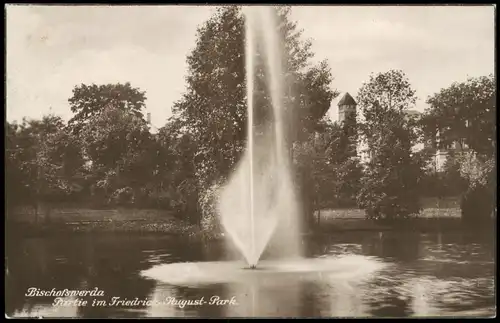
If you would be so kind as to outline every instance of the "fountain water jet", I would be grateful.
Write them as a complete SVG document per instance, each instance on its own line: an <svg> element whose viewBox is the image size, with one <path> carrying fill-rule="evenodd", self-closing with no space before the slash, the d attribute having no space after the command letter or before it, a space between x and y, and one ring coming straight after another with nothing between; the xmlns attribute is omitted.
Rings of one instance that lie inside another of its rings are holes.
<svg viewBox="0 0 500 323"><path fill-rule="evenodd" d="M286 149L286 139L284 134L282 93L284 83L280 49L272 7L249 7L244 10L246 29L246 66L248 101L248 138L246 151L226 185L222 190L217 205L222 224L230 237L227 242L233 242L245 259L247 266L241 261L227 261L161 264L140 273L145 277L173 285L184 286L196 286L219 283L250 285L253 294L254 285L263 284L281 279L285 281L307 279L322 280L323 274L332 275L341 282L369 277L375 272L384 268L384 264L373 258L353 255L307 259L302 258L299 209L292 182L291 166ZM254 114L256 104L253 94L258 91L256 83L257 54L260 48L263 52L264 60L264 69L268 75L268 91L271 97L272 119L258 125ZM276 252L274 260L259 260L269 243ZM271 237L277 238L270 244ZM258 262L260 270L255 270ZM256 300L247 300L253 304Z"/></svg>
<svg viewBox="0 0 500 323"><path fill-rule="evenodd" d="M245 45L248 121L248 136L246 152L228 183L223 189L218 202L218 208L222 224L236 246L243 255L251 268L255 268L270 239L275 233L278 225L283 220L288 220L287 235L280 238L287 240L283 245L288 248L291 254L300 255L298 244L298 207L293 189L290 166L284 138L282 92L283 83L282 59L273 8L269 6L244 8L245 26ZM271 100L272 118L266 128L256 124L254 116L255 107L254 103L256 64L256 57L259 47L262 51L265 61L264 67L267 73L268 90ZM255 126L259 126L263 133L256 139Z"/></svg>

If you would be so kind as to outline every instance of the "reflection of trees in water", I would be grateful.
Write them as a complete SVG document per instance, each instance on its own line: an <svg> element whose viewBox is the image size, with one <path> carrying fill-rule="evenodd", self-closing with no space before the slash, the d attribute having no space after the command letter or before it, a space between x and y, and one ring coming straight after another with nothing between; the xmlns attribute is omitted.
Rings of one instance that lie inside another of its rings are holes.
<svg viewBox="0 0 500 323"><path fill-rule="evenodd" d="M124 237L109 237L100 239L86 241L85 254L79 256L80 259L84 259L86 266L92 268L88 273L84 280L87 288L97 287L105 292L105 297L100 299L110 302L112 297L119 297L123 300L127 299L132 301L136 298L143 300L150 294L154 286L154 282L138 278L139 273L143 270L147 269L151 266L146 260L148 255L144 255L144 251L150 249L159 250L159 243L153 239L141 239L137 237L128 239ZM104 317L142 317L148 306L142 305L135 306L108 306L96 307L88 306L79 308L79 316L91 318ZM163 239L163 243L168 242Z"/></svg>
<svg viewBox="0 0 500 323"><path fill-rule="evenodd" d="M31 318L35 317L40 318L69 318L77 316L77 308L73 307L61 306L52 307L43 305L30 304L32 305L26 306L20 310L16 310L12 315L12 317L19 318ZM65 297L64 300L69 302L74 301L77 297Z"/></svg>
<svg viewBox="0 0 500 323"><path fill-rule="evenodd" d="M152 266L147 260L160 257L178 259L182 257L178 254L184 251L173 242L160 237L154 237L150 239L134 236L129 238L109 236L77 236L69 237L21 240L15 243L9 243L6 252L10 274L6 278L6 314L12 313L16 310L27 309L35 305L50 306L55 297L24 297L26 290L31 287L49 290L53 288L57 290L88 290L97 287L105 293L105 299L116 296L133 300L135 298L143 299L151 293L154 282L138 278L139 272ZM78 309L78 315L86 317L99 317L121 316L112 308L87 306ZM144 316L141 312L127 311L126 316L133 317ZM165 247L169 249L168 254L161 254L165 252ZM154 254L144 253L151 250Z"/></svg>
<svg viewBox="0 0 500 323"><path fill-rule="evenodd" d="M141 301L151 293L155 283L138 277L140 271L148 269L156 263L152 259L160 262L181 260L186 261L198 261L206 255L201 244L191 243L178 239L167 239L158 236L148 237L131 236L131 237L107 235L107 236L80 235L72 237L29 239L7 243L6 256L9 273L6 277L6 313L11 314L23 310L28 311L36 305L50 307L55 297L25 297L26 289L33 287L45 290L89 290L97 287L105 292L105 297L96 299L110 300L113 296L134 300L137 296ZM86 306L78 309L78 315L84 317L142 317L147 306L127 307L96 307ZM92 302L93 298L89 296L88 301Z"/></svg>
<svg viewBox="0 0 500 323"><path fill-rule="evenodd" d="M425 315L431 310L429 295L423 294L421 286L414 284L415 280L409 280L401 275L394 275L393 279L389 273L385 278L379 279L368 289L371 291L369 299L371 310L371 314L378 317L402 317Z"/></svg>
<svg viewBox="0 0 500 323"><path fill-rule="evenodd" d="M213 286L201 288L174 287L178 300L198 300L203 297L205 301L209 302L212 296L218 296L222 299L229 299L232 297L227 294L226 290L223 285L211 285ZM228 305L219 306L206 304L202 306L195 305L191 306L187 306L182 309L177 309L177 311L184 314L181 316L198 317L224 317L224 309L228 307Z"/></svg>
<svg viewBox="0 0 500 323"><path fill-rule="evenodd" d="M448 277L448 279L439 279L431 276L412 279L409 284L417 285L421 288L426 288L428 303L437 309L442 309L442 313L437 314L449 314L473 310L480 310L488 308L492 308L495 306L494 293L494 279L482 278L467 279L455 277Z"/></svg>
<svg viewBox="0 0 500 323"><path fill-rule="evenodd" d="M446 280L452 277L468 279L474 279L480 277L494 277L494 265L493 244L490 237L481 237L476 234L464 233L434 233L432 234L426 234L422 239L419 262L413 265L414 269L422 273L431 275L437 278Z"/></svg>
<svg viewBox="0 0 500 323"><path fill-rule="evenodd" d="M494 255L493 253L496 240L496 233L492 230L482 230L478 231L472 230L473 231L449 232L442 232L428 233L422 236L424 241L429 245L448 246L455 246L459 247L470 246L480 246L483 253L493 259Z"/></svg>
<svg viewBox="0 0 500 323"><path fill-rule="evenodd" d="M415 279L410 281L410 285L408 289L410 290L412 297L412 304L413 316L427 317L439 314L435 301L432 295L432 283L429 284L430 280L421 280Z"/></svg>
<svg viewBox="0 0 500 323"><path fill-rule="evenodd" d="M420 252L421 236L419 233L409 232L380 232L378 236L372 237L369 242L364 245L363 248L364 252L368 254L384 258L389 258L400 261L412 261L418 259Z"/></svg>
<svg viewBox="0 0 500 323"><path fill-rule="evenodd" d="M392 317L396 316L423 315L446 311L455 312L480 308L491 308L495 305L494 292L495 265L493 256L489 253L493 247L488 238L459 234L442 234L439 240L437 234L421 235L417 238L394 234L381 237L377 235L369 242L364 238L333 237L333 241L339 246L361 241L364 247L363 253L396 260L396 267L377 275L370 283L357 285L353 290L338 288L331 282L314 284L302 282L299 277L284 277L280 276L239 285L210 287L197 289L168 288L179 299L219 296L224 299L236 296L240 306L191 306L182 311L175 308L152 309L147 307L107 308L87 307L78 309L78 315L88 317L137 317L165 313L208 317L261 315L266 316L346 316L350 313L362 313L369 308L368 315ZM11 315L15 312L28 312L37 305L50 306L54 298L28 298L23 295L30 286L46 290L57 289L91 289L98 286L108 296L118 296L129 299L168 296L163 287L154 287L156 283L139 277L139 272L159 263L218 259L221 255L221 245L212 245L210 251L203 249L203 244L179 240L171 240L156 236L149 237L77 236L61 238L33 239L11 242L6 245L6 264L9 270L6 276L6 313ZM316 254L331 252L331 241L316 241Z"/></svg>
<svg viewBox="0 0 500 323"><path fill-rule="evenodd" d="M320 280L312 282L312 286L314 286L314 291L309 302L311 306L310 312L305 316L335 317L333 318L348 317L362 317L366 316L366 311L364 301L363 303L364 292L361 281L354 280L349 278L339 276L335 274L328 274L326 272Z"/></svg>
<svg viewBox="0 0 500 323"><path fill-rule="evenodd" d="M317 257L326 254L328 251L329 246L328 241L328 236L324 235L315 235L311 236L307 236L303 238L304 252L304 257Z"/></svg>
<svg viewBox="0 0 500 323"><path fill-rule="evenodd" d="M401 289L404 283L404 280L398 277L390 278L390 274L387 276L382 276L369 283L364 289L365 295L364 294L365 301L368 306L369 315L377 317L406 317L412 314L413 312L410 305L410 300L408 296L401 292Z"/></svg>
<svg viewBox="0 0 500 323"><path fill-rule="evenodd" d="M473 310L479 310L479 316L481 311L495 306L493 286L489 292L487 286L480 286L482 278L470 280L453 277L448 277L448 279L441 279L431 276L420 276L418 277L406 279L405 289L412 298L412 307L415 316L428 316L439 315L450 316L454 313L458 314Z"/></svg>
<svg viewBox="0 0 500 323"><path fill-rule="evenodd" d="M485 230L477 232L471 232L467 234L463 234L462 241L466 244L472 244L470 243L480 244L486 248L491 249L495 246L496 238L496 233L493 227L491 230Z"/></svg>
<svg viewBox="0 0 500 323"><path fill-rule="evenodd" d="M168 306L154 303L148 308L144 316L153 318L162 317L174 317L183 316L181 311L180 313L177 308L173 306ZM168 286L158 284L153 290L148 299L149 299L153 302L160 302L164 301L167 297L178 298L175 288Z"/></svg>
<svg viewBox="0 0 500 323"><path fill-rule="evenodd" d="M316 284L312 282L304 282L302 285L302 291L300 295L300 305L301 303L299 315L301 317L317 317L321 314L321 309L325 306L321 302L326 298L322 297L318 297L318 294L321 294L321 288Z"/></svg>
<svg viewBox="0 0 500 323"><path fill-rule="evenodd" d="M70 289L77 289L79 285L79 279L83 274L84 269L76 255L79 253L78 244L71 248L66 244L62 244L55 239L44 239L34 238L34 239L11 241L6 245L6 252L7 264L9 268L9 273L6 277L6 313L9 314L17 310L23 309L28 310L38 304L45 305L50 305L53 301L54 297L26 297L25 294L29 288L33 287L45 290L50 290L53 288L57 290Z"/></svg>
<svg viewBox="0 0 500 323"><path fill-rule="evenodd" d="M354 281L349 282L338 282L335 284L330 311L331 312L329 316L340 317L362 317L366 316L366 307L362 300L363 296L363 291L360 287L361 284Z"/></svg>
<svg viewBox="0 0 500 323"><path fill-rule="evenodd" d="M239 284L229 284L226 294L229 298L233 296L236 298L239 304L238 306L224 306L225 311L224 315L230 317L294 317L301 316L303 312L308 310L304 309L303 296L303 288L305 283L297 276L292 277L271 275L255 275L253 281L249 281Z"/></svg>
<svg viewBox="0 0 500 323"><path fill-rule="evenodd" d="M190 257L195 258L191 261L201 261L199 260L208 261L233 260L238 259L242 259L241 255L234 245L223 240L215 240L202 243L197 242L201 249L201 253L195 254L191 254Z"/></svg>
<svg viewBox="0 0 500 323"><path fill-rule="evenodd" d="M493 286L494 264L488 254L487 244L480 244L473 238L464 244L466 233L433 233L431 234L415 234L409 237L401 237L396 234L388 237L382 235L374 253L380 256L394 259L399 263L396 271L382 275L389 280L380 280L377 286L370 289L375 293L378 289L380 295L371 298L375 314L387 316L404 316L407 300L411 299L413 315L433 315L440 311L440 313L466 310L475 308L492 306L494 299L494 293L489 286ZM396 281L391 281L390 276ZM377 306L383 303L387 305Z"/></svg>
<svg viewBox="0 0 500 323"><path fill-rule="evenodd" d="M405 267L400 265L384 271L372 282L365 287L363 293L370 310L371 315L383 317L430 316L450 315L466 311L489 308L494 308L494 290L493 279L484 278L466 279L455 277L449 275L438 278L433 275L429 275L415 267ZM486 286L490 280L490 287Z"/></svg>

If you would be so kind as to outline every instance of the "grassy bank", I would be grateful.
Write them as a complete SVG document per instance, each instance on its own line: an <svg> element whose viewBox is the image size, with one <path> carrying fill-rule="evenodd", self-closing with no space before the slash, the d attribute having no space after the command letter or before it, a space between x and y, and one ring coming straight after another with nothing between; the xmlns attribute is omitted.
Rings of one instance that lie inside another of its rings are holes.
<svg viewBox="0 0 500 323"><path fill-rule="evenodd" d="M153 234L184 235L198 235L200 230L197 227L176 219L169 218L164 220L158 219L112 220L114 221L88 221L66 222L57 221L46 223L20 222L12 221L6 223L7 235L28 236L38 236L89 233L96 234L102 233L123 234Z"/></svg>
<svg viewBox="0 0 500 323"><path fill-rule="evenodd" d="M461 219L460 209L456 208L427 208L422 210L418 217L404 220L390 224L378 222L366 219L364 211L359 209L323 210L315 215L314 231L321 232L337 231L362 230L374 231L395 230L433 231L450 230L460 230L464 228Z"/></svg>
<svg viewBox="0 0 500 323"><path fill-rule="evenodd" d="M55 208L50 210L50 215L45 212L41 212L34 214L33 209L25 208L20 210L21 212L10 214L7 218L6 224L7 230L7 234L15 234L32 236L45 235L49 234L54 235L84 233L116 233L139 234L151 234L155 233L177 235L195 234L199 231L196 226L191 225L175 217L169 212L164 210L136 209L105 209L101 210L81 208Z"/></svg>
<svg viewBox="0 0 500 323"><path fill-rule="evenodd" d="M318 224L316 223L313 230L314 232L323 233L343 231L379 231L402 230L426 232L438 231L463 230L464 226L460 218L419 218L404 220L392 224L378 222L365 219L345 218L339 219L331 219Z"/></svg>
<svg viewBox="0 0 500 323"><path fill-rule="evenodd" d="M162 234L198 237L205 236L211 236L211 233L202 233L197 225L192 225L167 213L160 214L153 212L138 211L134 212L116 210L112 212L107 210L103 211L81 212L76 215L68 212L65 216L53 217L49 223L44 220L37 223L21 217L6 222L7 235L26 236L60 235L65 234L88 233L96 234L100 233L127 234ZM309 233L314 234L327 234L331 232L346 231L371 231L404 230L419 231L423 232L436 231L463 230L464 227L460 218L460 210L456 208L438 209L426 208L418 218L406 220L396 224L385 224L365 219L364 211L357 209L331 210L324 210L315 215L315 222Z"/></svg>

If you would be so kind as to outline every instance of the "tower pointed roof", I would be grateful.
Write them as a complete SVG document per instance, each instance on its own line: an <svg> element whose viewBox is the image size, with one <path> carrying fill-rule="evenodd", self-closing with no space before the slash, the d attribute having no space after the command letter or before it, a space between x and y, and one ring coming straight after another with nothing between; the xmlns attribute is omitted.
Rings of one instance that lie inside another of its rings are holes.
<svg viewBox="0 0 500 323"><path fill-rule="evenodd" d="M338 106L349 105L357 105L357 103L356 102L348 92L346 92L343 97L342 97L338 103Z"/></svg>

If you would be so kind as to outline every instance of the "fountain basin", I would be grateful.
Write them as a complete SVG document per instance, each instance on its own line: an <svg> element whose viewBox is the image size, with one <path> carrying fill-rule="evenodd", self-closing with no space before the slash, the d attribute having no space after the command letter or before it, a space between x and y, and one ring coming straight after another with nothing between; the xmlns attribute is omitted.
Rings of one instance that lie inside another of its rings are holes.
<svg viewBox="0 0 500 323"><path fill-rule="evenodd" d="M310 279L315 280L320 278L324 275L332 276L342 280L356 279L369 276L386 267L388 265L375 258L355 255L346 255L346 256L327 258L301 258L267 261L261 261L258 266L252 270L244 261L198 262L175 263L158 265L140 273L143 277L167 284L179 286L194 286L227 283L237 283L252 284L258 281L272 281L276 279Z"/></svg>

